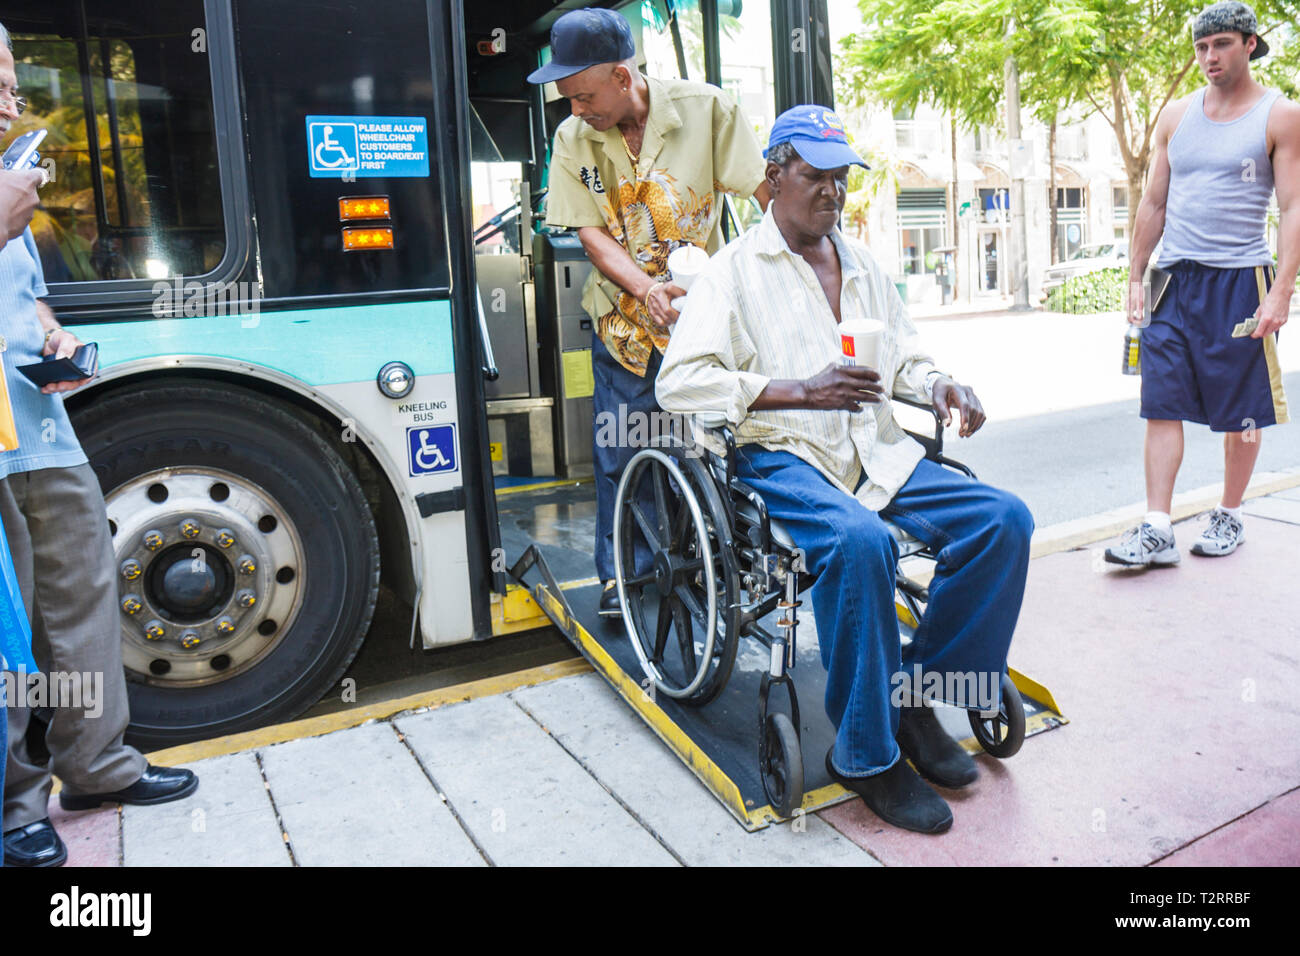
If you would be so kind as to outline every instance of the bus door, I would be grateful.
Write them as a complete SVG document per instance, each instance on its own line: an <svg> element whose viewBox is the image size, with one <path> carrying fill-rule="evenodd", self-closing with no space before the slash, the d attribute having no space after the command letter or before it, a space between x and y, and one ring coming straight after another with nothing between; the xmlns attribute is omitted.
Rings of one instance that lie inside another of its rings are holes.
<svg viewBox="0 0 1300 956"><path fill-rule="evenodd" d="M547 164L555 130L572 112L553 84L534 88L525 77L546 57L550 26L571 4L555 4L543 15L508 4L466 4L466 45L477 277L500 377L486 386L489 438L505 556L512 562L531 545L538 544L559 581L592 581L594 532L592 348L592 320L581 306L583 286L592 269L575 232L545 227ZM800 51L825 47L824 12L819 22L805 2L772 22L772 5L728 0L640 0L614 7L629 23L642 70L650 76L712 82L735 96L764 139L776 113L780 96L829 99L829 71L816 69L818 58ZM723 220L727 236L757 220L757 204L739 203L734 221ZM821 32L809 44L785 42L788 33L822 22Z"/></svg>

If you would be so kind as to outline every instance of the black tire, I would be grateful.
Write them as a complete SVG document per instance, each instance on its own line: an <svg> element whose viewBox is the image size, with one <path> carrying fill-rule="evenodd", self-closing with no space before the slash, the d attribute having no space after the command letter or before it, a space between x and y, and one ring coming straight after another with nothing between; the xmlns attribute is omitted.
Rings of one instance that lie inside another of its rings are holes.
<svg viewBox="0 0 1300 956"><path fill-rule="evenodd" d="M206 683L181 683L126 667L132 718L127 739L147 749L253 729L297 716L339 680L355 656L369 628L377 600L380 564L376 525L358 480L338 451L294 415L252 391L208 383L163 385L93 400L74 416L75 428L109 502L116 488L138 487L142 477L168 467L201 477L223 471L263 492L285 519L284 533L300 543L301 565L291 577L295 603L276 629L256 631L268 641L259 649L249 644L247 663L225 674L213 673ZM123 614L124 651L134 623ZM115 534L115 550L129 546ZM121 508L141 512L138 506L122 503ZM269 602L278 585L268 585ZM278 622L261 620L263 629Z"/></svg>
<svg viewBox="0 0 1300 956"><path fill-rule="evenodd" d="M968 717L974 736L984 750L991 755L1000 759L1005 759L1015 755L1020 749L1025 739L1026 719L1021 695L1008 674L1004 672L1001 678L1001 704L999 714L993 718L983 718L978 711L968 711Z"/></svg>
<svg viewBox="0 0 1300 956"><path fill-rule="evenodd" d="M764 790L773 808L780 817L789 819L801 806L804 794L804 773L800 741L790 717L780 711L767 714L759 750L760 774Z"/></svg>

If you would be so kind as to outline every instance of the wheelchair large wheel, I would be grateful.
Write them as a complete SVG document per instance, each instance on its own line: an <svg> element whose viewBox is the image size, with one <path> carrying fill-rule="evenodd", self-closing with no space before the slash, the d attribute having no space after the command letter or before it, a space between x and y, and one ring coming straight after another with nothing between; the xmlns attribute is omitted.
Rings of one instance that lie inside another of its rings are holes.
<svg viewBox="0 0 1300 956"><path fill-rule="evenodd" d="M774 810L783 818L790 818L802 804L804 792L804 774L800 742L791 719L785 713L773 712L767 715L760 743L760 774L764 790Z"/></svg>
<svg viewBox="0 0 1300 956"><path fill-rule="evenodd" d="M614 520L614 551L616 582L626 630L644 672L657 692L696 706L713 698L725 684L734 662L739 636L739 581L726 515L714 484L703 462L672 447L641 450L625 468L616 496Z"/></svg>
<svg viewBox="0 0 1300 956"><path fill-rule="evenodd" d="M968 717L974 736L984 750L993 756L1004 759L1014 756L1020 749L1025 739L1026 721L1021 695L1008 674L1004 672L1001 678L1001 704L997 716L987 717L974 710L968 711Z"/></svg>

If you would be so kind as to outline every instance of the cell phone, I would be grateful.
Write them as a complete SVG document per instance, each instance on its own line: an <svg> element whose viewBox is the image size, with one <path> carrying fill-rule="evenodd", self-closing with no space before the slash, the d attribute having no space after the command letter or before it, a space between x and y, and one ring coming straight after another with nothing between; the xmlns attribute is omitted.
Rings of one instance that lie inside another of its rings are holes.
<svg viewBox="0 0 1300 956"><path fill-rule="evenodd" d="M17 370L39 387L52 383L71 381L77 381L95 376L97 369L97 343L88 343L78 347L71 357L59 359L51 355L46 357L40 362L17 367Z"/></svg>
<svg viewBox="0 0 1300 956"><path fill-rule="evenodd" d="M18 137L5 151L0 160L0 166L7 170L24 170L34 167L39 159L37 148L48 134L47 129L39 129L30 131Z"/></svg>

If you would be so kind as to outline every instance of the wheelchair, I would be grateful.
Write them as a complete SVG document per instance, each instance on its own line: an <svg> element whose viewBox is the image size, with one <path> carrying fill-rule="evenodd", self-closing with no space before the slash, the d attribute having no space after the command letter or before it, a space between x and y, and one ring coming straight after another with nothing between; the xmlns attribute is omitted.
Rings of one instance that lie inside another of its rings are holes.
<svg viewBox="0 0 1300 956"><path fill-rule="evenodd" d="M758 767L765 794L778 815L789 819L804 801L804 763L801 752L799 703L789 671L795 664L799 594L813 583L794 541L780 522L770 516L760 495L735 474L736 437L720 413L695 414L695 430L711 438L708 444L725 448L725 457L699 442L689 446L678 437L659 438L637 453L625 468L618 487L614 515L614 551L616 582L626 632L646 677L645 686L687 705L703 706L719 695L730 677L741 638L754 639L769 650L770 664L760 680L758 707ZM983 750L1001 759L1018 752L1025 736L1025 713L1019 691L1004 670L1001 679L1001 701L997 712L967 711L971 729ZM929 588L903 571L904 559L936 559L933 550L886 518L886 524L899 546L895 601L904 648L911 641L929 599ZM943 456L943 423L934 407L895 396L893 400L934 414L934 436L908 433L924 446L927 458L975 477L968 467ZM786 709L772 706L773 691L786 693ZM764 623L773 612L780 612L772 632Z"/></svg>

